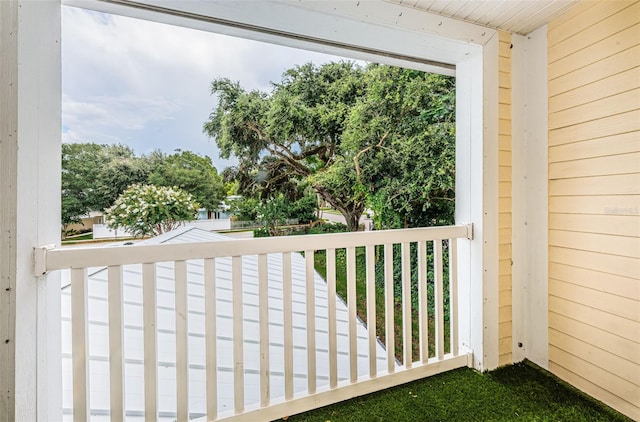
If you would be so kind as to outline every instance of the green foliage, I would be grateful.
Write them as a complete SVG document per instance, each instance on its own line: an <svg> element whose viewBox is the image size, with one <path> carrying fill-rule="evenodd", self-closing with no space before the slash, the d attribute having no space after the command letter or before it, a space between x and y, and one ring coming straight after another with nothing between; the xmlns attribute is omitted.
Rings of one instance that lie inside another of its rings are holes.
<svg viewBox="0 0 640 422"><path fill-rule="evenodd" d="M376 229L440 225L453 223L454 208L455 156L455 84L453 78L390 66L370 65L365 75L366 94L352 111L342 146L345 155L353 157L358 175L358 181L370 207L374 210Z"/></svg>
<svg viewBox="0 0 640 422"><path fill-rule="evenodd" d="M361 95L364 88L362 81L363 69L351 62L328 63L320 67L308 64L287 70L283 75L280 83L274 85L271 94L255 91L246 91L237 83L224 78L212 81L211 91L217 98L217 105L204 125L204 131L215 140L224 158L234 155L240 160L236 172L242 194L267 198L283 193L287 198L292 199L300 181L311 181L312 188L326 201L339 210L348 210L359 217L365 204L357 203L354 208L351 192L335 191L336 184L319 184L319 179L309 180L310 176L321 173L334 164L343 132L351 109Z"/></svg>
<svg viewBox="0 0 640 422"><path fill-rule="evenodd" d="M131 148L123 145L102 145L92 143L62 144L62 225L80 221L80 217L92 211L99 211L111 206L114 202L131 184L153 184L159 186L178 187L190 193L198 203L210 210L216 210L226 195L222 181L209 157L203 157L188 151L180 151L168 156L158 151L152 153L148 156L137 157Z"/></svg>
<svg viewBox="0 0 640 422"><path fill-rule="evenodd" d="M190 193L200 206L210 210L218 209L222 201L226 196L225 186L208 156L203 157L189 151L176 150L175 154L166 156L160 153L155 153L155 164L148 179L148 183L158 186L177 187Z"/></svg>
<svg viewBox="0 0 640 422"><path fill-rule="evenodd" d="M113 229L122 228L126 230L136 237L163 233L175 229L184 221L195 219L199 205L192 198L190 194L178 188L160 187L152 185L136 185L127 188L111 207L105 210L105 220L108 226Z"/></svg>
<svg viewBox="0 0 640 422"><path fill-rule="evenodd" d="M82 143L70 144L62 143L62 213L62 225L80 221L80 217L87 214L92 210L100 210L112 204L115 199L131 184L144 182L147 177L149 170L145 162L134 155L133 150L123 145L102 145L91 143Z"/></svg>
<svg viewBox="0 0 640 422"><path fill-rule="evenodd" d="M260 221L272 236L278 235L278 227L286 223L287 217L287 203L282 195L279 195L260 204L258 211L258 221Z"/></svg>
<svg viewBox="0 0 640 422"><path fill-rule="evenodd" d="M260 203L258 199L249 197L248 198L243 197L230 201L229 205L231 214L233 214L237 220L242 221L256 221L259 211L259 207Z"/></svg>
<svg viewBox="0 0 640 422"><path fill-rule="evenodd" d="M238 166L229 172L242 194L268 199L281 193L291 200L296 196L301 182L309 184L319 196L345 217L349 230L357 230L359 219L366 205L375 211L377 228L413 227L453 223L455 167L455 84L453 78L411 70L373 64L363 67L347 61L316 66L308 64L287 70L271 92L245 91L238 83L225 79L213 80L211 93L217 96L218 102L203 130L216 140L223 157L236 156L240 160Z"/></svg>

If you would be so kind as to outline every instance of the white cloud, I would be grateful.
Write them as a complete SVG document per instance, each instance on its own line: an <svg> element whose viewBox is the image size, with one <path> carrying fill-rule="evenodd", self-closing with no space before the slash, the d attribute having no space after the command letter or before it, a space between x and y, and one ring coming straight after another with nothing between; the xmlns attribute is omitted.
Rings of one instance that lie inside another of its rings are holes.
<svg viewBox="0 0 640 422"><path fill-rule="evenodd" d="M89 141L128 144L141 154L157 148L169 151L178 148L187 149L210 156L219 167L230 163L217 158L217 148L202 132L202 125L215 104L209 93L210 82L218 76L240 81L245 88L269 90L271 81L278 81L282 72L295 65L312 61L319 63L338 59L331 56L267 44L200 31L94 12L71 7L63 7L63 140L67 142Z"/></svg>

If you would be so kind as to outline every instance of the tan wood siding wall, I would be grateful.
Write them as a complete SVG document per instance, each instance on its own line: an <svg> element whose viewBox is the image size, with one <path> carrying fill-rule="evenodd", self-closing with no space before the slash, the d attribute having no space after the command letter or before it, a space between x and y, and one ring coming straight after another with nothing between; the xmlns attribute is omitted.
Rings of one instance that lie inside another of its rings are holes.
<svg viewBox="0 0 640 422"><path fill-rule="evenodd" d="M512 142L511 133L511 33L499 31L499 61L498 65L499 73L499 157L498 161L499 169L499 270L499 365L504 365L512 362L512 224L511 191L512 187L511 156L511 146Z"/></svg>
<svg viewBox="0 0 640 422"><path fill-rule="evenodd" d="M549 157L549 365L552 372L593 396L631 417L640 421L640 2L636 1L583 2L548 25Z"/></svg>

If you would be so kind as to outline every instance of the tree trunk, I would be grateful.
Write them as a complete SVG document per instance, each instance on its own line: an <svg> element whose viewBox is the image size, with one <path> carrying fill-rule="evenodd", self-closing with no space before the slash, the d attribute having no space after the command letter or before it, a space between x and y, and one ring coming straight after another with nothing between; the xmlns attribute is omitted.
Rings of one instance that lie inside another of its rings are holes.
<svg viewBox="0 0 640 422"><path fill-rule="evenodd" d="M359 227L359 221L362 213L358 213L358 212L352 214L346 213L343 212L343 216L345 217L347 228L348 231L352 232L354 231L358 231Z"/></svg>

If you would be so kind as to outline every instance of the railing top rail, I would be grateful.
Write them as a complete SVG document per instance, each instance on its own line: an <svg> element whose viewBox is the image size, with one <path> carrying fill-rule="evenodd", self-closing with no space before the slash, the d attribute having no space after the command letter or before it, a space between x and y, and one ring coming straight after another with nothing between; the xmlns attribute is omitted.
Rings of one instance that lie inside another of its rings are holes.
<svg viewBox="0 0 640 422"><path fill-rule="evenodd" d="M461 225L363 232L294 236L247 239L233 239L209 242L170 244L148 244L101 248L82 247L78 248L65 248L45 246L35 248L35 274L43 274L47 271L71 268L81 268L148 263L262 254L343 248L352 247L457 238L473 239L473 224Z"/></svg>

